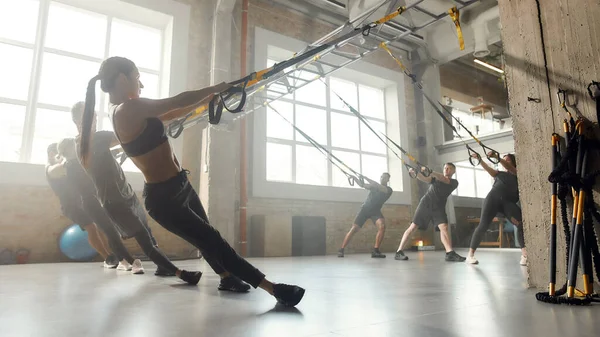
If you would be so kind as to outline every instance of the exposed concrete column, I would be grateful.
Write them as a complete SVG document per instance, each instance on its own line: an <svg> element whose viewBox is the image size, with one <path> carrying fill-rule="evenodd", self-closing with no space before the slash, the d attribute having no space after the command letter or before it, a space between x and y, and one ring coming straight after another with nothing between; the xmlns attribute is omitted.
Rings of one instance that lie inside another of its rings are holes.
<svg viewBox="0 0 600 337"><path fill-rule="evenodd" d="M567 117L557 101L556 93L558 88L572 90L571 103L576 97L578 110L591 121L596 121L593 103L586 95L585 88L591 80L600 80L600 67L598 63L600 56L600 36L594 32L600 31L600 7L597 0L571 0L567 3L563 1L499 0L506 65L506 74L519 174L520 197L523 214L525 238L528 254L529 284L539 288L548 287L548 249L550 214L550 186L547 179L551 169L550 139L553 132L562 133L562 120ZM562 230L558 230L557 280L559 285L565 281L565 245ZM540 103L531 102L528 97L541 99Z"/></svg>
<svg viewBox="0 0 600 337"><path fill-rule="evenodd" d="M191 7L192 12L191 17L195 19L190 24L189 39L190 43L188 51L188 84L187 86L189 90L199 89L210 85L210 47L211 43L210 39L205 38L206 34L210 34L212 30L211 20L214 9L214 5L213 1L195 1ZM201 191L200 187L202 167L200 157L200 151L203 145L202 140L202 136L203 132L206 128L206 123L201 123L183 131L183 154L181 159L181 163L184 168L190 171L189 179L192 185L197 191ZM207 199L202 197L204 204Z"/></svg>
<svg viewBox="0 0 600 337"><path fill-rule="evenodd" d="M212 225L219 230L224 238L231 244L235 246L236 242L235 229L238 221L237 214L237 205L239 198L239 127L236 123L232 123L227 131L224 127L208 127L206 156L203 160L204 171L208 199L205 205L208 216ZM232 47L232 28L233 10L237 0L216 0L211 22L212 26L211 53L211 65L210 74L211 84L217 84L223 82L228 82L234 79L231 71ZM229 113L225 111L224 115Z"/></svg>

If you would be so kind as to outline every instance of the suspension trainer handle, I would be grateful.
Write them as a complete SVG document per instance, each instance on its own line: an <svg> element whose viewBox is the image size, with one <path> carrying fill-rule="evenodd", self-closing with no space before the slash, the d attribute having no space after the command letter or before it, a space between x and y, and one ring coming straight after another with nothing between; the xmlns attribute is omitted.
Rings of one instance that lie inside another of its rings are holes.
<svg viewBox="0 0 600 337"><path fill-rule="evenodd" d="M470 162L472 166L478 166L481 162L481 155L470 147L471 146L466 145L469 155L469 162ZM472 154L476 154L477 156L475 159L472 155Z"/></svg>
<svg viewBox="0 0 600 337"><path fill-rule="evenodd" d="M404 164L409 174L409 175L412 179L416 179L418 174L417 170L416 169L405 162L404 163Z"/></svg>
<svg viewBox="0 0 600 337"><path fill-rule="evenodd" d="M487 159L491 162L495 164L499 164L500 162L500 156L499 152L486 146L482 144L480 144L483 149L484 149ZM492 154L490 157L489 152L493 153Z"/></svg>
<svg viewBox="0 0 600 337"><path fill-rule="evenodd" d="M430 176L433 171L428 167L417 163L419 167L418 166L419 170L423 176L428 177Z"/></svg>
<svg viewBox="0 0 600 337"><path fill-rule="evenodd" d="M180 136L184 129L184 124L187 119L192 116L192 113L188 113L186 116L177 120L173 121L168 125L167 130L168 135L172 138L177 138Z"/></svg>

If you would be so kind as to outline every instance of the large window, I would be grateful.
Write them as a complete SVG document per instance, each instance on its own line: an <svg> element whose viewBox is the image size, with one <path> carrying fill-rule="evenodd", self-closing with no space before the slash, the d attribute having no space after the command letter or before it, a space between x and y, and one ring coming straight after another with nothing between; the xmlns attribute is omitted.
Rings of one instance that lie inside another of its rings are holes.
<svg viewBox="0 0 600 337"><path fill-rule="evenodd" d="M382 172L388 171L388 165L385 145L363 124L350 111L335 94L336 93L368 119L369 123L374 129L385 133L386 128L384 96L384 90L357 82L333 77L325 78L331 90L318 79L271 104L277 111L316 141L324 146L353 169L370 178L377 180ZM349 187L346 176L334 166L316 149L311 145L272 109L267 108L266 180L309 185ZM275 61L268 60L268 66L274 65ZM282 88L270 88L281 92Z"/></svg>
<svg viewBox="0 0 600 337"><path fill-rule="evenodd" d="M89 80L97 74L102 60L111 56L121 56L129 58L138 65L141 75L140 79L144 86L142 96L152 98L162 97L160 82L166 80L161 77L164 29L141 25L99 12L94 12L48 0L0 0L0 54L2 58L0 65L0 131L2 142L0 161L46 163L46 149L49 144L66 137L74 137L77 132L69 114L72 104L85 99L85 91ZM106 95L101 92L98 84L96 105L98 129L113 129L107 114L108 103ZM124 165L125 170L134 170L133 164L128 160Z"/></svg>
<svg viewBox="0 0 600 337"><path fill-rule="evenodd" d="M493 178L480 166L473 167L468 160L466 161L456 162L456 173L455 178L458 180L459 184L458 188L453 193L454 195L468 197L485 198L489 192L493 184ZM494 167L492 163L486 162L493 167ZM486 160L484 157L482 160Z"/></svg>
<svg viewBox="0 0 600 337"><path fill-rule="evenodd" d="M452 115L462 123L466 128L466 129L458 123L455 119L451 119L453 125L462 137L468 139L470 138L469 131L475 135L480 136L492 134L512 129L512 120L508 115L504 116L496 116L489 112L484 114L477 112L463 111L467 109L452 108ZM444 123L445 137L445 141L459 140L461 138L452 131L449 126Z"/></svg>

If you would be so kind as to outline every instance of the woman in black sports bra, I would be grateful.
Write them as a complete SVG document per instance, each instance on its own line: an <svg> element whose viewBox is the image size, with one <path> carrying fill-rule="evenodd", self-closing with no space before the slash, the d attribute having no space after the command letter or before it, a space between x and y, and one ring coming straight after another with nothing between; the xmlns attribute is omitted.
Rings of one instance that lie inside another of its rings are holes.
<svg viewBox="0 0 600 337"><path fill-rule="evenodd" d="M90 131L94 115L96 81L100 81L101 89L109 94L110 103L114 105L113 124L117 136L125 152L142 172L146 182L144 190L146 208L150 216L166 229L188 241L199 249L213 270L222 277L219 289L239 291L248 286L238 279L248 283L255 288L259 287L271 294L281 303L288 306L294 306L299 303L304 294L304 289L295 285L275 284L266 279L265 275L237 254L233 249L210 224L198 196L188 181L186 171L182 169L173 153L160 118L167 120L185 114L198 106L205 104L216 94L230 88L226 83L194 91L185 92L170 98L154 100L139 97L141 86L138 69L132 61L121 57L111 57L103 62L97 76L90 80L87 91L80 146L80 155L85 164L90 152Z"/></svg>

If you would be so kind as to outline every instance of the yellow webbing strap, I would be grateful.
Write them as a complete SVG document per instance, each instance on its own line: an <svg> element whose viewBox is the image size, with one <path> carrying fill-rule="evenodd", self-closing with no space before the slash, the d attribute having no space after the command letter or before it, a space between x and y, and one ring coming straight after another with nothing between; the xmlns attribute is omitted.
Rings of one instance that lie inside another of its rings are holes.
<svg viewBox="0 0 600 337"><path fill-rule="evenodd" d="M386 16L374 22L378 25L382 24L391 20L397 16L400 15L406 11L406 6L402 6L397 9L397 10Z"/></svg>
<svg viewBox="0 0 600 337"><path fill-rule="evenodd" d="M385 42L382 42L380 45L383 49L387 51L387 52L395 61L403 71L406 71L407 69L403 64L390 50Z"/></svg>
<svg viewBox="0 0 600 337"><path fill-rule="evenodd" d="M457 34L460 48L460 50L464 50L465 46L464 45L464 40L462 31L460 23L460 15L459 11L456 6L449 9L448 13L454 23L456 27Z"/></svg>

